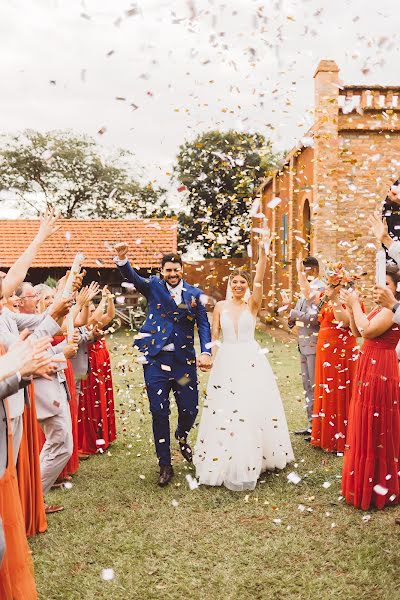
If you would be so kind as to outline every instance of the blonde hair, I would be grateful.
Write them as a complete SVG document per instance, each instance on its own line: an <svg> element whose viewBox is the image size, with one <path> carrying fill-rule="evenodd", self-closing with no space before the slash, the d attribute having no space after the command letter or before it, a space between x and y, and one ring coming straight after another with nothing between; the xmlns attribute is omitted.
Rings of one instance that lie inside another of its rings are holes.
<svg viewBox="0 0 400 600"><path fill-rule="evenodd" d="M249 286L250 288L252 283L251 276L250 272L245 269L246 268L239 267L234 269L233 269L231 273L230 272L229 280L232 281L232 280L235 276L239 276L245 279Z"/></svg>
<svg viewBox="0 0 400 600"><path fill-rule="evenodd" d="M39 299L38 306L38 311L39 313L43 313L46 309L44 305L44 299L46 295L50 292L55 294L55 289L51 287L46 284L38 284L33 288Z"/></svg>

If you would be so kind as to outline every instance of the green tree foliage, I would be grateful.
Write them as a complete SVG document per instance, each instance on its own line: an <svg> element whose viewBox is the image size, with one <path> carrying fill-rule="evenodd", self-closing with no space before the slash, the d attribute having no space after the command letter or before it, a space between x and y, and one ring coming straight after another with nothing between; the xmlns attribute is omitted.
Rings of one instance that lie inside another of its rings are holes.
<svg viewBox="0 0 400 600"><path fill-rule="evenodd" d="M127 152L119 151L115 158L106 160L101 157L95 143L91 138L77 136L69 132L55 132L43 134L33 131L27 131L22 134L9 138L4 138L0 146L0 190L10 192L9 196L18 197L18 205L23 215L35 215L47 205L55 205L63 218L100 218L149 217L163 216L168 213L164 190L154 188L150 183L144 186L134 180L124 165L134 158Z"/></svg>
<svg viewBox="0 0 400 600"><path fill-rule="evenodd" d="M196 244L205 251L207 257L238 256L245 252L250 236L250 220L249 211L256 191L262 179L277 166L279 158L273 151L271 143L266 141L263 135L257 133L251 134L231 130L225 133L217 131L210 131L197 136L193 141L187 142L180 147L175 173L181 184L187 188L183 211L179 218L181 251L185 251L190 244Z"/></svg>

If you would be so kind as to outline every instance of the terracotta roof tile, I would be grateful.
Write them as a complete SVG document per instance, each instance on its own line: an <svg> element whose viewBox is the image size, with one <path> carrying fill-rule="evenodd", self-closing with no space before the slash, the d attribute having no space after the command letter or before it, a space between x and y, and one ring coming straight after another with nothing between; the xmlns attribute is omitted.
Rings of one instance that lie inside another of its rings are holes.
<svg viewBox="0 0 400 600"><path fill-rule="evenodd" d="M70 267L76 254L79 250L85 254L84 266L88 268L115 268L112 257L106 246L119 241L125 241L129 243L131 255L135 265L146 268L159 267L160 256L164 253L177 251L177 220L172 218L164 219L107 220L61 220L61 230L48 240L42 247L31 267ZM39 220L0 220L0 267L10 267L26 248L32 240L38 229Z"/></svg>

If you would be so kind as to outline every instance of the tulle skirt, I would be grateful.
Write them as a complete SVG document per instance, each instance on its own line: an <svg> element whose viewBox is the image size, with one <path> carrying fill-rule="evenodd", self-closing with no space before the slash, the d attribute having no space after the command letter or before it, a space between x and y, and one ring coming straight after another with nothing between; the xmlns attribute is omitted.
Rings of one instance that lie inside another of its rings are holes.
<svg viewBox="0 0 400 600"><path fill-rule="evenodd" d="M198 432L194 453L194 462L199 483L212 486L223 485L233 491L253 490L261 473L267 470L282 469L294 458L285 415L276 380L268 361L256 341L241 343L223 343L218 351L209 380Z"/></svg>

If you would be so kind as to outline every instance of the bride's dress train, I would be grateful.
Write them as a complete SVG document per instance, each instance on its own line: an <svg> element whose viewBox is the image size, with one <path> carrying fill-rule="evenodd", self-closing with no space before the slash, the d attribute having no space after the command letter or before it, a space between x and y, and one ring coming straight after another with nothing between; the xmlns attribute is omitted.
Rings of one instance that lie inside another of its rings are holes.
<svg viewBox="0 0 400 600"><path fill-rule="evenodd" d="M236 335L233 321L228 310L222 309L220 321L224 340L219 349L210 375L196 442L193 461L200 484L215 486L224 485L232 491L251 490L255 488L258 478L263 471L283 468L294 459L285 415L278 387L272 370L268 361L254 338L255 320L246 307L239 316Z"/></svg>

